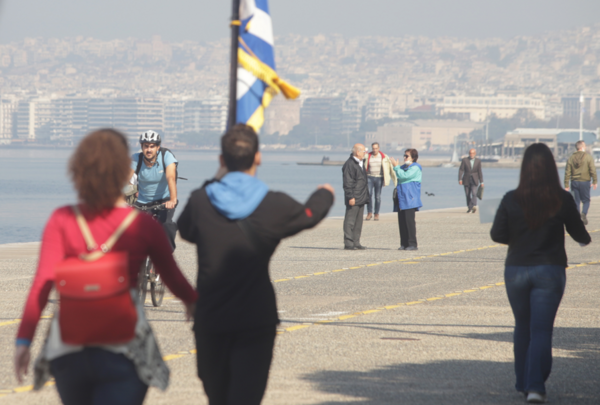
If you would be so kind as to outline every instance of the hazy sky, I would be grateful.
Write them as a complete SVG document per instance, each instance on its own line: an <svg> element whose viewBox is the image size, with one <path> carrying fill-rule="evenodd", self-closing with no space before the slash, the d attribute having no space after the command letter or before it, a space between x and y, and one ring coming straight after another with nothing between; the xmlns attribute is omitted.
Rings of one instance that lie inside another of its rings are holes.
<svg viewBox="0 0 600 405"><path fill-rule="evenodd" d="M446 35L464 37L479 37L527 35L596 23L600 14L600 0L270 0L275 34L294 33L308 35L338 33L350 36L379 35L398 36L408 34L434 36ZM211 40L227 36L231 4L230 0L0 0L0 43L22 40L26 37L61 37L82 35L103 39L132 37L147 38L155 33L170 41L191 40Z"/></svg>

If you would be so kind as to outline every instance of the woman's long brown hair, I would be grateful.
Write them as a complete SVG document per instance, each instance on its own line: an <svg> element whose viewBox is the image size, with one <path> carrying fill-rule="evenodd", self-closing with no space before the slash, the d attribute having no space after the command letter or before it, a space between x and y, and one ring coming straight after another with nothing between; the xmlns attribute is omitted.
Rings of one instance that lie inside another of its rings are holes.
<svg viewBox="0 0 600 405"><path fill-rule="evenodd" d="M520 180L519 185L515 192L516 201L523 210L527 224L530 229L536 229L540 227L549 219L556 215L559 211L562 205L562 188L560 184L557 167L551 151L545 144L539 143L533 143L525 151L521 167Z"/></svg>
<svg viewBox="0 0 600 405"><path fill-rule="evenodd" d="M119 196L129 177L131 163L127 141L124 135L114 129L100 129L86 136L79 144L69 163L69 172L80 199L92 212L96 213L105 209L113 207Z"/></svg>

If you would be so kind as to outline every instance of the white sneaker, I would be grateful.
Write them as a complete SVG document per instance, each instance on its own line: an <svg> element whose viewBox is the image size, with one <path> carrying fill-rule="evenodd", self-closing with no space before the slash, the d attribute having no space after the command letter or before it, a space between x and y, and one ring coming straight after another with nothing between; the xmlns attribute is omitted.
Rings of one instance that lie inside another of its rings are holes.
<svg viewBox="0 0 600 405"><path fill-rule="evenodd" d="M532 392L528 392L527 397L527 402L530 403L546 403L546 395L531 391Z"/></svg>

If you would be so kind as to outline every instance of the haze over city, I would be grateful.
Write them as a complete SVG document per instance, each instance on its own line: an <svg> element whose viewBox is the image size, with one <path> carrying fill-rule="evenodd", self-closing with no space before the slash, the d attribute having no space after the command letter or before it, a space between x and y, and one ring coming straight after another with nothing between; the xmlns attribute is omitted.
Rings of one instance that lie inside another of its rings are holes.
<svg viewBox="0 0 600 405"><path fill-rule="evenodd" d="M600 122L600 54L600 25L591 24L600 4L589 0L565 4L559 1L498 2L462 1L427 1L416 4L379 0L364 6L363 2L333 0L309 2L272 1L277 72L302 90L301 100L290 103L278 97L268 110L262 138L267 144L347 146L352 141L364 141L368 133L398 147L411 145L432 150L449 150L459 134L464 141L482 139L484 129L493 140L520 126L574 127L580 111L575 99L582 90L587 96L584 127L594 131ZM104 124L117 126L134 137L142 129L151 127L168 134L170 139L201 146L215 145L226 121L229 52L228 25L230 10L227 2L196 2L114 1L81 3L69 0L20 2L4 1L0 18L0 87L3 99L0 136L5 142L51 142L69 145L89 129ZM147 111L130 115L107 115L106 111ZM510 123L487 122L492 118L507 120L520 117Z"/></svg>

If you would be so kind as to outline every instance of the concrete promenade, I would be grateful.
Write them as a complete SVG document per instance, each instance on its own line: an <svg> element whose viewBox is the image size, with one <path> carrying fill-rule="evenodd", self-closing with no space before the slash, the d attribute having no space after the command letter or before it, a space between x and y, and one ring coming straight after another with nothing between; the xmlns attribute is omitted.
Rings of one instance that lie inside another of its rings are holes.
<svg viewBox="0 0 600 405"><path fill-rule="evenodd" d="M478 215L466 214L466 208L417 213L418 252L398 252L399 240L396 214L384 214L379 222L365 221L362 243L370 249L363 251L343 251L342 219L328 219L314 230L303 233L282 243L272 261L271 272L277 291L281 323L264 404L518 404L526 402L515 390L512 357L512 315L503 284L503 264L507 248L493 243L489 237L490 224L480 224ZM600 404L600 212L600 200L594 198L589 216L593 243L584 249L567 237L567 251L570 267L567 272L567 289L556 320L554 339L554 370L547 384L550 404ZM58 404L59 400L54 387L47 387L34 394L27 385L19 386L14 378L12 360L17 323L36 264L37 244L0 245L0 345L0 404ZM168 295L162 307L154 309L148 299L146 310L172 374L170 388L165 392L150 388L145 404L206 404L207 400L195 372L194 343L189 323L184 322L181 304ZM178 262L190 280L195 281L196 258L193 247L180 240L176 254ZM36 355L49 322L44 318L40 323L33 350ZM43 315L49 317L56 307L51 303Z"/></svg>

